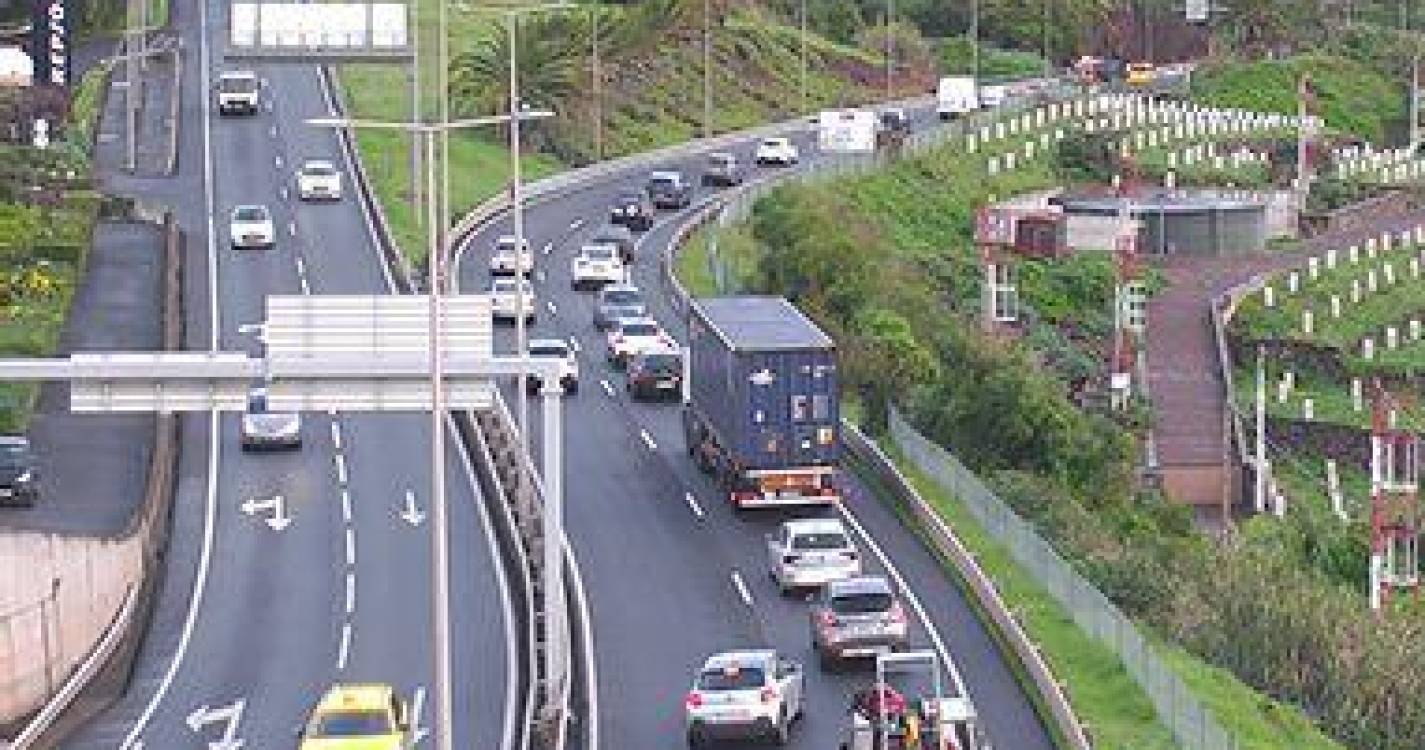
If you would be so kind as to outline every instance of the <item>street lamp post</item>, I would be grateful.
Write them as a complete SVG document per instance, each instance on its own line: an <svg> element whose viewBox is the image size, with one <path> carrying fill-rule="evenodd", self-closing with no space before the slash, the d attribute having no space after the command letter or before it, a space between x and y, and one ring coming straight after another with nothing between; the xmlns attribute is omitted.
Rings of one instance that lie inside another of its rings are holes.
<svg viewBox="0 0 1425 750"><path fill-rule="evenodd" d="M703 7L703 19L704 23L703 38L703 138L709 138L712 134L712 81L711 58L711 5L710 0L704 0Z"/></svg>
<svg viewBox="0 0 1425 750"><path fill-rule="evenodd" d="M980 61L979 38L980 38L979 27L980 20L979 15L979 0L972 0L971 7L971 22L970 26L972 61L972 76L978 87L980 65Z"/></svg>
<svg viewBox="0 0 1425 750"><path fill-rule="evenodd" d="M807 0L801 0L799 20L800 30L800 75L801 113L805 114L808 110L808 33Z"/></svg>
<svg viewBox="0 0 1425 750"><path fill-rule="evenodd" d="M535 119L554 115L546 111L521 111L517 118L501 115L438 123L365 121L343 118L317 118L306 121L310 125L343 128L364 128L408 131L423 147L424 157L430 310L430 351L432 374L432 497L431 506L433 650L434 668L434 736L438 750L453 750L453 703L450 665L449 598L449 535L444 477L445 453L444 446L445 412L442 368L444 356L441 349L442 296L448 247L447 227L439 214L447 198L436 199L438 169L447 169L446 165L437 165L437 140L452 130L487 126L519 119Z"/></svg>
<svg viewBox="0 0 1425 750"><path fill-rule="evenodd" d="M892 25L894 21L894 0L887 0L887 7L885 21L885 38L886 76L885 80L886 90L886 100L890 101L892 97L893 73L894 60L893 31Z"/></svg>

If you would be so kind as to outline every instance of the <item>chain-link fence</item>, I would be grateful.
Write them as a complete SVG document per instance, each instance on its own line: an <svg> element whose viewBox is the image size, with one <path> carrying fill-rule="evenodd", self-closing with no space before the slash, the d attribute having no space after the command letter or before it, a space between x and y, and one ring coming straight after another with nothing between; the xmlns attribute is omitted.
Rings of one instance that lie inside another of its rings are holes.
<svg viewBox="0 0 1425 750"><path fill-rule="evenodd" d="M889 419L890 434L899 451L948 493L961 500L986 530L1067 610L1079 626L1111 648L1120 658L1130 675L1149 697L1162 723L1168 727L1186 750L1235 750L1237 743L1175 673L1157 654L1138 629L1107 597L1073 569L1036 531L951 454L922 436L892 408Z"/></svg>

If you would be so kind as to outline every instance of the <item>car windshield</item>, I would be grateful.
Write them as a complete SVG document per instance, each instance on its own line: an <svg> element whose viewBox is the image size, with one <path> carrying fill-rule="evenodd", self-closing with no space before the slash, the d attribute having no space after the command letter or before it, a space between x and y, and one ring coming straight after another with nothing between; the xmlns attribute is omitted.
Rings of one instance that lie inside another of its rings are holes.
<svg viewBox="0 0 1425 750"><path fill-rule="evenodd" d="M832 550L843 549L848 546L846 538L841 532L825 532L803 533L794 536L792 542L792 548L798 550Z"/></svg>
<svg viewBox="0 0 1425 750"><path fill-rule="evenodd" d="M608 290L604 292L602 300L604 305L619 306L638 306L642 304L641 297L637 291L630 289L623 289L621 290Z"/></svg>
<svg viewBox="0 0 1425 750"><path fill-rule="evenodd" d="M705 670L698 676L697 689L707 691L740 690L756 689L762 687L766 681L766 676L764 670L758 667L744 667L736 669L726 669L718 668Z"/></svg>
<svg viewBox="0 0 1425 750"><path fill-rule="evenodd" d="M531 344L529 347L529 355L539 357L550 357L563 358L567 356L568 352L567 347L561 344L550 343L546 344Z"/></svg>
<svg viewBox="0 0 1425 750"><path fill-rule="evenodd" d="M586 258L594 260L607 260L615 257L616 251L613 247L605 245L592 245L583 247L582 253Z"/></svg>
<svg viewBox="0 0 1425 750"><path fill-rule="evenodd" d="M496 293L512 294L518 292L514 279L499 279L494 282L491 289ZM527 294L532 294L532 288L527 281L519 286Z"/></svg>
<svg viewBox="0 0 1425 750"><path fill-rule="evenodd" d="M332 165L322 162L313 162L305 165L304 170L305 173L312 176L332 176L336 174L336 170Z"/></svg>
<svg viewBox="0 0 1425 750"><path fill-rule="evenodd" d="M893 600L889 593L879 592L857 592L859 593L836 596L832 599L831 606L836 613L848 615L865 614L884 612L891 608Z"/></svg>
<svg viewBox="0 0 1425 750"><path fill-rule="evenodd" d="M641 356L640 365L643 369L659 373L678 373L681 369L681 358L678 354L668 353L658 353Z"/></svg>
<svg viewBox="0 0 1425 750"><path fill-rule="evenodd" d="M657 335L659 331L658 326L652 323L635 322L631 323L625 322L620 328L620 332L627 337L649 337Z"/></svg>
<svg viewBox="0 0 1425 750"><path fill-rule="evenodd" d="M224 77L220 79L220 90L224 93L249 93L257 90L258 83L255 77L239 76L241 77Z"/></svg>
<svg viewBox="0 0 1425 750"><path fill-rule="evenodd" d="M328 713L320 717L312 737L316 738L361 737L386 735L392 733L393 727L386 712L378 710L367 710L363 711L348 711Z"/></svg>
<svg viewBox="0 0 1425 750"><path fill-rule="evenodd" d="M655 175L650 178L650 184L659 187L676 187L679 181L678 176L668 174L662 175Z"/></svg>
<svg viewBox="0 0 1425 750"><path fill-rule="evenodd" d="M249 396L247 409L249 414L263 414L268 412L267 397L262 394L253 394Z"/></svg>
<svg viewBox="0 0 1425 750"><path fill-rule="evenodd" d="M6 444L0 445L0 465L10 467L23 465L27 463L29 458L29 451L27 445L15 443L17 444Z"/></svg>
<svg viewBox="0 0 1425 750"><path fill-rule="evenodd" d="M785 146L788 143L782 139L768 139L763 141L763 147L778 148Z"/></svg>
<svg viewBox="0 0 1425 750"><path fill-rule="evenodd" d="M257 222L266 220L267 216L265 209L254 206L246 206L237 208L234 214L235 221L250 222Z"/></svg>
<svg viewBox="0 0 1425 750"><path fill-rule="evenodd" d="M729 155L711 155L708 160L709 165L716 168L724 168L729 167L734 164L734 159Z"/></svg>

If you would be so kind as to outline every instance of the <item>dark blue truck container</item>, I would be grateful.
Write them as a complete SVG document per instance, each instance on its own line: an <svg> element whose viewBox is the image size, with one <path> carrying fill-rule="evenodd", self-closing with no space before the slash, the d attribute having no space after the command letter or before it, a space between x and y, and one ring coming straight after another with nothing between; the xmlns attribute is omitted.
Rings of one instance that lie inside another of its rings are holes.
<svg viewBox="0 0 1425 750"><path fill-rule="evenodd" d="M717 477L728 491L730 501L738 508L833 503L841 499L836 479L840 455L839 395L835 343L787 300L779 297L743 296L699 299L690 307L687 394L683 415L688 452L700 469Z"/></svg>

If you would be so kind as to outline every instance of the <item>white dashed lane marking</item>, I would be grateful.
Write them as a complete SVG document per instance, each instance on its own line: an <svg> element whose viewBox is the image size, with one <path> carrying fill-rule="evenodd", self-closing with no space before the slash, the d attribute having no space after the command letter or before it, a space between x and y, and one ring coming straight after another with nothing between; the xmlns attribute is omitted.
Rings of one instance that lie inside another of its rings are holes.
<svg viewBox="0 0 1425 750"><path fill-rule="evenodd" d="M356 563L355 532L354 528L348 527L345 531L345 553L346 563L348 567L354 567Z"/></svg>
<svg viewBox="0 0 1425 750"><path fill-rule="evenodd" d="M645 444L651 451L657 451L657 446L649 432L645 429L640 429L640 436Z"/></svg>
<svg viewBox="0 0 1425 750"><path fill-rule="evenodd" d="M698 519L702 519L706 516L695 495L691 492L685 492L685 500L694 514Z"/></svg>
<svg viewBox="0 0 1425 750"><path fill-rule="evenodd" d="M734 587L739 597L747 607L752 607L754 603L751 593L739 571L734 569L731 573L731 579Z"/></svg>

